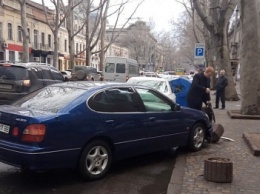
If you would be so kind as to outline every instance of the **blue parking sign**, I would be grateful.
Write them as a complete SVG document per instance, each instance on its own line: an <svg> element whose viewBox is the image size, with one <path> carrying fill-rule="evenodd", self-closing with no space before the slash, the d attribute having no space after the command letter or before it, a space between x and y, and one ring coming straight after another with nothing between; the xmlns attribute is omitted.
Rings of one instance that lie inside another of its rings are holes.
<svg viewBox="0 0 260 194"><path fill-rule="evenodd" d="M194 54L194 58L204 58L205 56L205 45L202 43L197 43L195 46Z"/></svg>

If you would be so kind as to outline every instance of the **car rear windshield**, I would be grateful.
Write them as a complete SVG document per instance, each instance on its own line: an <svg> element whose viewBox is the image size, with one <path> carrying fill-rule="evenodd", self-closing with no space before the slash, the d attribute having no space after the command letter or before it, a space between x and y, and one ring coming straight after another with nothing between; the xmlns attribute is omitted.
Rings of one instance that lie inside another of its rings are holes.
<svg viewBox="0 0 260 194"><path fill-rule="evenodd" d="M55 86L49 86L25 96L12 104L13 105L15 106L27 108L35 110L51 112L55 113L70 103L85 92L86 90L82 89L69 87Z"/></svg>
<svg viewBox="0 0 260 194"><path fill-rule="evenodd" d="M4 79L13 80L21 80L28 79L28 73L27 69L22 67L10 66L0 65L0 78Z"/></svg>

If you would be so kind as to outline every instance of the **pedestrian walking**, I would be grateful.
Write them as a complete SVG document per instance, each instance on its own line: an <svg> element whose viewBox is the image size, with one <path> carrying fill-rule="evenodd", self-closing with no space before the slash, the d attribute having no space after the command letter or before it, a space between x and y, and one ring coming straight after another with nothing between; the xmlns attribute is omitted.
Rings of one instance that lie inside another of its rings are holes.
<svg viewBox="0 0 260 194"><path fill-rule="evenodd" d="M216 89L216 96L215 109L218 109L219 107L219 100L221 100L222 106L221 110L222 109L225 109L225 89L228 84L228 81L226 77L225 76L225 70L221 69L223 70L220 70L220 75L218 79L215 87Z"/></svg>
<svg viewBox="0 0 260 194"><path fill-rule="evenodd" d="M188 107L199 110L201 110L203 102L204 102L206 105L209 100L210 102L210 78L214 73L214 68L212 67L207 67L204 72L199 73L194 76L190 89L187 96Z"/></svg>

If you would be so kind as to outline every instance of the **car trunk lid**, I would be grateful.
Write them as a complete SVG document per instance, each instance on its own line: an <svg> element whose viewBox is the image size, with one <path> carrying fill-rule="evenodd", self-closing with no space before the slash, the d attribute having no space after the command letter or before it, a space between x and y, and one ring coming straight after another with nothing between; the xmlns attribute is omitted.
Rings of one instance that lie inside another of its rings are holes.
<svg viewBox="0 0 260 194"><path fill-rule="evenodd" d="M0 140L4 140L16 142L20 142L24 131L28 126L37 124L41 124L44 119L50 118L51 115L56 117L56 114L54 113L39 111L18 107L7 105L3 105L1 106L0 107Z"/></svg>

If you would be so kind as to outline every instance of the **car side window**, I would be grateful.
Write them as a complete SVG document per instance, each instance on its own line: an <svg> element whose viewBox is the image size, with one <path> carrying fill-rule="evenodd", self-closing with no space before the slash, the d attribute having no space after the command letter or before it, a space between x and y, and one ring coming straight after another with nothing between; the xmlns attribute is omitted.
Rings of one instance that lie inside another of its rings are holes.
<svg viewBox="0 0 260 194"><path fill-rule="evenodd" d="M103 112L138 112L140 111L140 107L135 99L134 93L132 89L133 88L114 88L99 93L90 98L88 104L90 108L96 111Z"/></svg>
<svg viewBox="0 0 260 194"><path fill-rule="evenodd" d="M146 89L136 88L137 92L142 100L143 102L147 112L160 112L171 111L171 104L164 99L163 96L156 92L152 90Z"/></svg>
<svg viewBox="0 0 260 194"><path fill-rule="evenodd" d="M42 69L42 73L43 79L47 79L52 80L53 79L51 73L49 69Z"/></svg>
<svg viewBox="0 0 260 194"><path fill-rule="evenodd" d="M114 73L115 69L115 64L113 63L107 63L105 67L105 72L108 73Z"/></svg>
<svg viewBox="0 0 260 194"><path fill-rule="evenodd" d="M38 79L43 79L43 77L41 69L33 68L31 69L34 74L35 74Z"/></svg>
<svg viewBox="0 0 260 194"><path fill-rule="evenodd" d="M51 71L52 75L55 80L59 80L64 81L64 78L62 74L63 73L66 75L66 73L64 72L61 72L61 73L55 70L51 69Z"/></svg>
<svg viewBox="0 0 260 194"><path fill-rule="evenodd" d="M125 65L126 64L121 63L117 63L116 66L116 73L125 73L126 70Z"/></svg>

